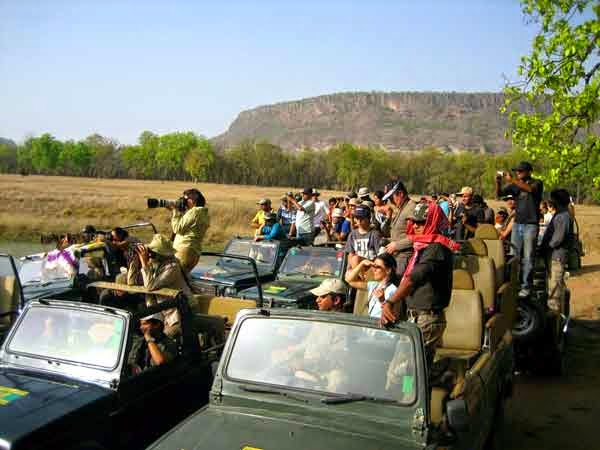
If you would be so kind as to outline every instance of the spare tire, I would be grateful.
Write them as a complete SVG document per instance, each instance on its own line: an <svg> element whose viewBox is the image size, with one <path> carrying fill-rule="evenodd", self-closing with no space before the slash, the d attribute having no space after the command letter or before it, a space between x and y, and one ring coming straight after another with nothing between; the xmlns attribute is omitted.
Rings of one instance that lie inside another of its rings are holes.
<svg viewBox="0 0 600 450"><path fill-rule="evenodd" d="M523 341L535 338L544 330L544 324L545 316L543 308L538 302L530 298L519 299L517 304L515 322L512 330L512 334L515 339Z"/></svg>

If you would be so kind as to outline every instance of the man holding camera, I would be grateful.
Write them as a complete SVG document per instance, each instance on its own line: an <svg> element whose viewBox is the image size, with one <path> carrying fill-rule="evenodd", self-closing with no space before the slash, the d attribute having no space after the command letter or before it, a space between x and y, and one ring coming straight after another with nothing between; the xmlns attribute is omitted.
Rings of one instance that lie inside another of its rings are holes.
<svg viewBox="0 0 600 450"><path fill-rule="evenodd" d="M312 199L313 189L307 186L302 192L302 200L297 201L293 195L288 195L288 198L295 207L297 211L295 225L296 237L300 244L301 245L312 245L314 238L314 228L313 224L315 212L315 205Z"/></svg>
<svg viewBox="0 0 600 450"><path fill-rule="evenodd" d="M496 176L496 193L498 197L512 195L516 202L515 218L511 233L511 243L513 247L512 251L521 258L521 289L518 295L522 298L530 296L531 283L530 279L534 262L540 216L540 204L543 193L543 185L541 181L531 177L533 166L528 161L523 161L512 171L516 173L516 179L508 172L498 172ZM506 183L504 187L500 186L503 179Z"/></svg>
<svg viewBox="0 0 600 450"><path fill-rule="evenodd" d="M189 273L197 264L202 250L202 241L210 223L207 208L205 208L205 199L201 192L196 189L190 189L183 192L184 208L179 208L175 205L170 205L167 207L173 211L171 222L172 229L175 236L173 243L176 258L179 262L185 274Z"/></svg>

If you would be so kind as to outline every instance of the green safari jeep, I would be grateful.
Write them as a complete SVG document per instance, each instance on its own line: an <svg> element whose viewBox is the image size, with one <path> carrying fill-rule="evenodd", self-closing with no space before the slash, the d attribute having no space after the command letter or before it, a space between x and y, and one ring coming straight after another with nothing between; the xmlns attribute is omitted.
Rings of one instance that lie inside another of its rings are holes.
<svg viewBox="0 0 600 450"><path fill-rule="evenodd" d="M328 449L474 449L481 448L494 430L494 422L502 413L503 398L508 391L512 369L512 350L509 340L498 342L493 352L485 348L481 350L478 360L456 385L446 388L432 387L428 381L422 334L413 323L401 322L389 328L381 328L375 320L350 314L286 309L253 309L240 311L229 336L210 392L210 403L182 422L152 445L152 450L173 449L243 449L247 450Z"/></svg>

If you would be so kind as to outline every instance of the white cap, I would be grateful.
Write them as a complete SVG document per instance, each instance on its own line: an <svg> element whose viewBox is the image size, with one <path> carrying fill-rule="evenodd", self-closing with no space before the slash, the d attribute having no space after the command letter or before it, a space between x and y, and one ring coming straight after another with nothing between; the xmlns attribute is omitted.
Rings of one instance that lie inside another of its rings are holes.
<svg viewBox="0 0 600 450"><path fill-rule="evenodd" d="M164 322L164 318L162 313L159 312L142 318L139 320L150 320L152 319Z"/></svg>
<svg viewBox="0 0 600 450"><path fill-rule="evenodd" d="M339 279L335 278L330 278L323 281L318 287L311 290L310 292L316 296L323 296L331 293L338 294L345 294L347 290L345 283Z"/></svg>

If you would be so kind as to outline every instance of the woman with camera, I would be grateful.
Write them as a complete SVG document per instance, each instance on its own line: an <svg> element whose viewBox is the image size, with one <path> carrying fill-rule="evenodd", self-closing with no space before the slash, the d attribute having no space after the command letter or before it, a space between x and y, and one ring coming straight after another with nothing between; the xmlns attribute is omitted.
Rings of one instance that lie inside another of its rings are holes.
<svg viewBox="0 0 600 450"><path fill-rule="evenodd" d="M173 245L176 252L175 255L181 266L184 273L188 273L197 265L202 249L202 242L210 223L208 213L208 209L205 207L206 201L201 192L196 189L190 189L183 192L184 208L178 208L172 204L167 207L173 211L171 222L172 230L175 235Z"/></svg>

